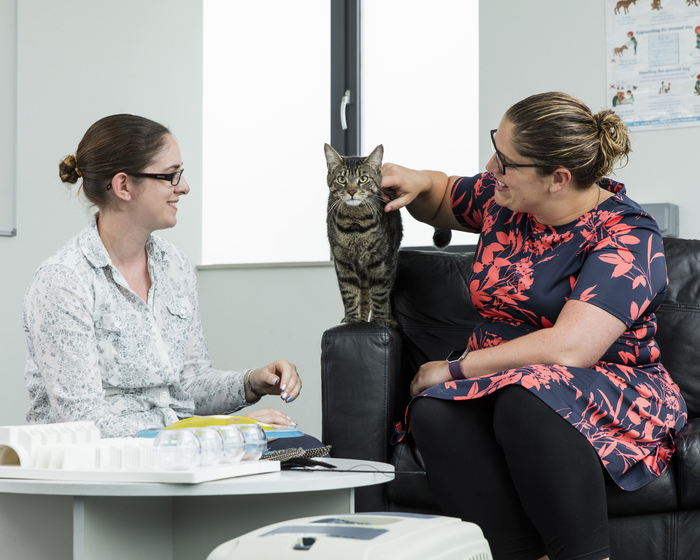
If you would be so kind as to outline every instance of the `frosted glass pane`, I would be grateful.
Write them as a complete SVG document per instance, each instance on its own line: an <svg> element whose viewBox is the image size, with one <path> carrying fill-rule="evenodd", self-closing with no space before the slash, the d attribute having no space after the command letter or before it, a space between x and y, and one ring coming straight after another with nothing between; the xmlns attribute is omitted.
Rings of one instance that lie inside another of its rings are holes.
<svg viewBox="0 0 700 560"><path fill-rule="evenodd" d="M330 137L330 1L324 0L246 2L226 0L204 0L203 228L203 264L318 261L330 259L325 227L325 211L327 198L326 165L322 146Z"/></svg>
<svg viewBox="0 0 700 560"><path fill-rule="evenodd" d="M478 173L484 168L478 160L478 0L433 0L427 4L424 0L364 0L362 7L363 34L362 57L362 151L367 154L378 144L384 144L384 160L418 169L436 169L452 175L469 175ZM415 220L404 210L404 246L419 246L432 244L432 228ZM453 244L469 244L477 242L474 234L453 234Z"/></svg>

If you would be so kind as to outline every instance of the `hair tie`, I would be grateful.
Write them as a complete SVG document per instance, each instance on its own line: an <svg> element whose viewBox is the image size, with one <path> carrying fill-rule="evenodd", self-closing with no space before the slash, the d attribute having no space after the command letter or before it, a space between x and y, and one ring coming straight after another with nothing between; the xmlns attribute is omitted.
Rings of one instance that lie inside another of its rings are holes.
<svg viewBox="0 0 700 560"><path fill-rule="evenodd" d="M82 173L78 167L76 161L75 170L75 171L78 177L81 178L82 178Z"/></svg>
<svg viewBox="0 0 700 560"><path fill-rule="evenodd" d="M594 116L595 123L596 121L598 135L600 135L603 130L601 124L600 119L596 116Z"/></svg>

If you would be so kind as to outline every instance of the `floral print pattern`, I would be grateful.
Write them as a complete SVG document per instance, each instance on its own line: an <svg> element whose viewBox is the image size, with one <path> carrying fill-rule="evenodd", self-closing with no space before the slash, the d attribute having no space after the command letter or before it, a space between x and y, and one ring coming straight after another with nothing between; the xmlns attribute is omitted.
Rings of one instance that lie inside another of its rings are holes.
<svg viewBox="0 0 700 560"><path fill-rule="evenodd" d="M629 490L640 488L663 472L674 450L673 436L687 422L687 410L680 392L660 362L660 351L654 339L656 324L654 312L664 299L667 280L661 235L654 220L626 196L624 185L604 178L599 185L616 194L572 223L561 226L541 226L531 215L512 212L494 203L494 177L487 173L475 177L458 179L451 192L453 212L462 225L481 234L469 280L470 298L485 320L474 331L467 344L471 350L498 345L538 329L551 327L567 300L576 299L600 307L625 323L628 328L592 368L534 365L458 381L452 381L426 389L419 397L461 400L478 398L515 383L531 391L580 431L594 447L607 471L620 487Z"/></svg>
<svg viewBox="0 0 700 560"><path fill-rule="evenodd" d="M82 232L41 265L25 295L23 321L27 344L25 377L31 403L25 419L29 424L93 420L104 437L124 437L146 428L163 427L186 416L234 412L246 405L242 371L220 371L212 368L199 314L196 280L191 264L180 250L156 235L151 235L146 247L152 285L146 302L136 295L113 264L98 235L96 215Z"/></svg>

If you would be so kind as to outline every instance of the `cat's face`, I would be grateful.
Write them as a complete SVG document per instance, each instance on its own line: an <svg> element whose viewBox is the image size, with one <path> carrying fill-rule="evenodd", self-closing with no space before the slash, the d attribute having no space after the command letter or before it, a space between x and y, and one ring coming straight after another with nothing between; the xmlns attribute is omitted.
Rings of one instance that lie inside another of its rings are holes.
<svg viewBox="0 0 700 560"><path fill-rule="evenodd" d="M324 147L328 168L327 180L331 197L350 206L358 206L365 203L379 204L382 200L381 183L381 169L383 153L383 145L377 146L368 157L342 157L329 145L325 143Z"/></svg>

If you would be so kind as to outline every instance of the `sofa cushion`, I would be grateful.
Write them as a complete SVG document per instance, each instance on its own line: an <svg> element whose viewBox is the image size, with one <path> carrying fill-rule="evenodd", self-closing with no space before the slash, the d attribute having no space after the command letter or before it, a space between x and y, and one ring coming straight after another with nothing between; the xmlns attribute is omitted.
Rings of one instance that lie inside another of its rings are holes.
<svg viewBox="0 0 700 560"><path fill-rule="evenodd" d="M694 418L679 433L676 438L676 452L672 460L676 466L678 482L678 492L681 509L700 509L700 419Z"/></svg>
<svg viewBox="0 0 700 560"><path fill-rule="evenodd" d="M619 488L610 478L606 477L607 482L606 489L609 517L618 517L651 514L665 512L672 512L678 508L678 502L676 488L676 476L673 466L669 466L661 475L645 486L635 491L626 491Z"/></svg>
<svg viewBox="0 0 700 560"><path fill-rule="evenodd" d="M464 346L474 327L483 320L471 304L467 287L467 279L473 260L473 253L452 254L448 253L413 251L401 251L394 291L394 312L405 336L420 354L417 365L436 359L444 359L451 350Z"/></svg>
<svg viewBox="0 0 700 560"><path fill-rule="evenodd" d="M697 560L700 547L700 511L683 511L646 515L610 518L610 542L612 559L657 560Z"/></svg>

